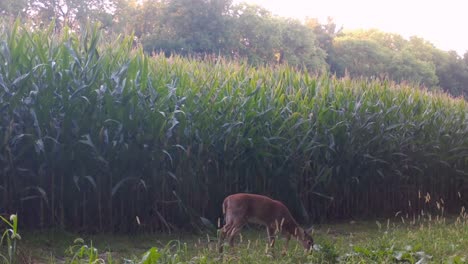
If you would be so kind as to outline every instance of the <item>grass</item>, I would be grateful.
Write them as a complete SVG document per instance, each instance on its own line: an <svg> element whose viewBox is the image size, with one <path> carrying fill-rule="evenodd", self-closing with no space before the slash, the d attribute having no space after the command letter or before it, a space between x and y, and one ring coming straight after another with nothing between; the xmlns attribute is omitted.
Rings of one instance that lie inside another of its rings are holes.
<svg viewBox="0 0 468 264"><path fill-rule="evenodd" d="M383 221L355 221L316 226L313 234L317 249L310 253L303 250L299 243L291 242L286 255L280 254L284 240L279 240L272 251L266 247L266 232L255 229L245 229L234 248L226 247L225 254L219 254L216 249L216 236L205 234L200 235L188 234L168 234L112 235L108 234L82 235L54 230L24 232L21 248L22 259L42 263L70 263L71 256L64 254L77 237L82 237L85 244L98 250L98 256L106 263L141 263L142 255L152 247L158 248L159 263L466 263L468 259L468 219L426 219L396 219ZM82 261L74 263L90 263L85 256Z"/></svg>

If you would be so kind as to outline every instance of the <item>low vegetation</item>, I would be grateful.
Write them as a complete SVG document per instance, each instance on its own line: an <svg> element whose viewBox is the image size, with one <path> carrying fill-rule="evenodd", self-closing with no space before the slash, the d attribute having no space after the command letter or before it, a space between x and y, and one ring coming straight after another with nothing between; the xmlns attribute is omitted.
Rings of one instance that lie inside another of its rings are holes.
<svg viewBox="0 0 468 264"><path fill-rule="evenodd" d="M433 217L426 215L419 215L416 219L396 217L391 220L370 222L350 221L352 222L317 226L313 233L316 243L312 252L304 251L299 242L291 242L286 253L278 251L284 241L280 240L273 250L269 246L263 231L259 232L252 230L241 235L234 248L226 248L225 253L218 253L216 246L217 236L213 233L198 235L189 234L181 235L160 234L128 236L116 235L94 235L76 239L76 234L55 230L26 232L20 245L17 257L22 263L40 262L55 263L420 263L468 263L468 257L468 217L465 211L455 218Z"/></svg>
<svg viewBox="0 0 468 264"><path fill-rule="evenodd" d="M21 237L18 232L18 220L17 215L11 215L9 220L0 215L0 228L2 225L6 225L6 229L2 233L0 241L0 259L2 263L16 263L17 249L17 244ZM1 247L5 244L5 248Z"/></svg>

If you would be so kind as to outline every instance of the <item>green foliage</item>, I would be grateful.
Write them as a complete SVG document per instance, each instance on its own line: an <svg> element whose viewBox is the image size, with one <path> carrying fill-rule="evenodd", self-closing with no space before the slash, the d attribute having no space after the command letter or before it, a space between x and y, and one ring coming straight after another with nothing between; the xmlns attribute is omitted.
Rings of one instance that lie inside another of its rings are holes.
<svg viewBox="0 0 468 264"><path fill-rule="evenodd" d="M311 254L307 258L310 263L337 263L339 259L340 256L338 251L336 247L332 241L326 240L321 240L319 245L314 246L316 247L315 251Z"/></svg>
<svg viewBox="0 0 468 264"><path fill-rule="evenodd" d="M464 98L468 98L468 91L467 87L468 79L468 61L463 59L454 52L450 52L436 51L434 55L434 60L436 65L436 69L437 75L439 79L439 84L443 90L455 96L463 96ZM468 52L464 55L468 58Z"/></svg>
<svg viewBox="0 0 468 264"><path fill-rule="evenodd" d="M284 201L296 215L309 213L314 220L359 216L389 215L397 211L435 210L435 203L422 203L417 193L432 192L438 203L442 197L449 213L457 210L466 198L457 194L467 182L467 101L387 82L310 75L285 65L254 68L243 62L226 61L221 57L198 60L158 55L149 58L140 48L133 49L133 37L103 41L97 29L74 33L53 34L52 29L32 31L21 28L18 20L14 27L0 31L0 133L2 140L0 147L0 190L3 196L0 207L24 215L25 226L58 226L103 231L172 230L176 227L199 229L205 227L203 218L214 222L221 214L220 204L227 194L242 191L268 194Z"/></svg>
<svg viewBox="0 0 468 264"><path fill-rule="evenodd" d="M142 5L153 7L153 11L151 15L154 16L154 12L161 14L156 23L153 23L153 28L142 31L144 34L142 41L147 51L154 52L164 51L168 54L172 52L185 55L190 54L195 54L214 53L225 52L225 47L231 40L227 34L230 24L226 15L231 1L221 0L214 1L198 0L194 1L182 0L173 0L166 3L152 3L148 1Z"/></svg>
<svg viewBox="0 0 468 264"><path fill-rule="evenodd" d="M410 246L405 247L404 249L398 250L393 247L388 248L372 249L367 248L358 246L354 246L353 251L340 258L340 261L346 263L351 262L355 262L370 261L378 263L391 263L395 262L414 263L426 263L432 259L432 257L424 252L414 249Z"/></svg>
<svg viewBox="0 0 468 264"><path fill-rule="evenodd" d="M4 231L0 240L0 250L3 246L5 240L6 246L6 252L7 252L6 256L0 253L0 258L2 259L3 263L7 263L11 264L16 263L17 249L17 243L21 238L18 232L18 218L16 214L12 214L9 220L0 215L0 219L3 223L7 225L8 228Z"/></svg>
<svg viewBox="0 0 468 264"><path fill-rule="evenodd" d="M201 58L217 56L245 60L251 65L256 66L284 64L316 74L330 71L340 77L349 76L356 78L376 78L392 80L398 83L408 83L434 90L442 90L454 96L468 97L468 62L453 51L448 52L436 49L434 45L418 37L404 38L400 35L373 30L344 31L338 28L331 17L325 24L320 24L316 18L308 18L305 23L272 15L269 11L259 6L242 3L235 3L231 0L167 0L163 1L145 0L3 0L0 4L0 13L4 18L4 24L11 25L15 16L22 17L31 29L43 28L54 20L55 31L84 31L87 23L99 23L111 37L116 34L133 35L135 43L141 43L146 53L151 54L163 52L167 57L172 54Z"/></svg>
<svg viewBox="0 0 468 264"><path fill-rule="evenodd" d="M304 66L314 72L319 73L326 72L326 64L325 59L326 55L325 51L318 47L318 44L315 38L314 32L297 21L291 20L282 20L277 27L280 27L281 35L281 46L279 50L279 62L281 63L286 62L291 65L300 66Z"/></svg>
<svg viewBox="0 0 468 264"><path fill-rule="evenodd" d="M141 5L142 14L150 13L153 17L142 19L142 25L151 24L140 31L141 26L137 26L137 36L141 38L145 51L150 52L163 52L167 55L172 53L195 56L210 54L220 54L227 57L246 58L252 65L287 63L294 66L307 68L318 73L326 69L325 52L319 47L315 37L314 32L297 21L275 17L270 12L256 5L242 4L232 5L231 1L200 1L173 0L166 3L146 1ZM160 15L155 17L155 13Z"/></svg>
<svg viewBox="0 0 468 264"><path fill-rule="evenodd" d="M0 13L3 17L7 16L13 17L20 16L22 17L26 15L25 13L27 5L27 0L14 0L16 1L10 0L5 0L0 2Z"/></svg>
<svg viewBox="0 0 468 264"><path fill-rule="evenodd" d="M115 8L116 0L107 1L103 0L69 0L65 1L55 0L26 0L28 4L27 7L27 12L30 14L34 14L34 20L36 20L36 25L47 25L54 20L56 30L62 30L66 28L78 29L82 29L89 23L101 22L103 26L109 26L112 19L111 10Z"/></svg>
<svg viewBox="0 0 468 264"><path fill-rule="evenodd" d="M232 16L234 20L233 31L233 38L236 43L233 50L234 55L240 58L247 58L249 62L254 65L261 65L267 63L275 63L277 59L274 54L280 51L281 36L279 24L279 20L274 19L269 11L258 6L246 4L240 4L233 7Z"/></svg>
<svg viewBox="0 0 468 264"><path fill-rule="evenodd" d="M315 226L313 233L315 244L311 252L305 251L299 242L294 240L290 241L287 249L283 251L285 244L284 239L278 239L274 248L268 248L264 229L258 230L247 230L238 237L234 247L228 247L221 255L217 249L217 240L207 234L200 235L182 232L171 234L133 234L129 235L103 234L89 235L88 239L93 241L93 247L99 248L99 252L106 252L107 257L101 257L107 263L124 263L133 264L148 261L157 261L157 263L299 263L465 263L468 259L468 216L463 208L456 218L422 212L417 216L397 216L381 223L377 221L355 221ZM70 255L63 257L63 247L75 236L71 233L55 230L25 231L21 246L22 252L30 252L31 256L30 261L55 263L64 259L70 261ZM84 243L79 243L73 251L77 252ZM88 259L84 257L79 261L88 263Z"/></svg>
<svg viewBox="0 0 468 264"><path fill-rule="evenodd" d="M354 31L342 34L334 39L333 55L332 62L332 71L342 76L346 73L353 77L374 77L389 78L400 83L405 81L429 87L434 87L438 82L435 65L431 54L436 50L433 46L421 39L417 38L413 38L408 41L398 35L385 33L375 30L370 30L366 31Z"/></svg>
<svg viewBox="0 0 468 264"><path fill-rule="evenodd" d="M138 263L145 264L152 264L157 263L161 256L161 254L159 253L157 248L153 247L146 252L144 254L140 262Z"/></svg>
<svg viewBox="0 0 468 264"><path fill-rule="evenodd" d="M66 255L71 258L66 260L66 263L74 264L85 263L93 264L98 263L106 263L104 259L100 258L98 249L93 246L92 240L90 245L85 244L84 240L82 238L78 238L74 240L73 245L66 249ZM112 263L111 258L109 258L107 263Z"/></svg>
<svg viewBox="0 0 468 264"><path fill-rule="evenodd" d="M407 40L400 35L382 32L377 30L359 30L342 33L333 38L333 47L327 49L331 71L340 76L348 74L352 77L366 76L370 78L374 77L387 78L397 82L410 82L433 89L441 88L450 94L456 96L466 96L468 79L468 64L454 51L447 52L436 49L432 44L418 37L413 37ZM319 30L317 34L326 40L328 35ZM312 27L316 32L319 27L312 22Z"/></svg>
<svg viewBox="0 0 468 264"><path fill-rule="evenodd" d="M156 248L157 247L152 247L144 253L141 259L133 260L126 260L126 263L150 264L157 263L169 263L173 264L186 262L186 258L189 253L186 244L182 244L179 240L173 240L168 242L165 246L160 249ZM204 262L200 259L195 263L202 263Z"/></svg>

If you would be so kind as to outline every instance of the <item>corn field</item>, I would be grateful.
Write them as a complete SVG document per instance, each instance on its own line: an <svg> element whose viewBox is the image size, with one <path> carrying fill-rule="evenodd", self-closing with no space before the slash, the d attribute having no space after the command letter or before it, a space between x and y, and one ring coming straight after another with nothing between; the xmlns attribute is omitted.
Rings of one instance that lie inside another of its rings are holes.
<svg viewBox="0 0 468 264"><path fill-rule="evenodd" d="M176 229L200 229L210 221L214 226L221 215L221 202L225 196L234 192L254 192L272 196L285 202L296 217L305 222L362 217L384 217L433 210L435 203L448 213L457 213L462 206L468 206L468 106L465 100L384 81L340 79L328 75L313 76L284 65L253 68L242 62L209 57L197 59L158 55L148 56L134 42L132 37L108 38L95 29L80 33L54 33L53 29L34 31L26 29L17 22L12 26L1 26L0 31L0 213L18 213L24 226L35 228L58 227L88 231L170 231Z"/></svg>

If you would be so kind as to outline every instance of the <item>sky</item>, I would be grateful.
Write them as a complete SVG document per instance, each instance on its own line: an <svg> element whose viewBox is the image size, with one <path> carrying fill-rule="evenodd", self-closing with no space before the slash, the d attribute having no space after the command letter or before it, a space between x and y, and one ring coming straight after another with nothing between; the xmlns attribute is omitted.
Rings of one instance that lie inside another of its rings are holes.
<svg viewBox="0 0 468 264"><path fill-rule="evenodd" d="M413 36L421 37L443 50L456 50L461 57L468 49L468 0L347 0L239 0L234 3L245 2L262 6L276 15L301 19L307 17L318 18L321 23L326 23L327 16L333 18L338 27L342 26L346 30L376 28L386 32L399 34L406 38Z"/></svg>

